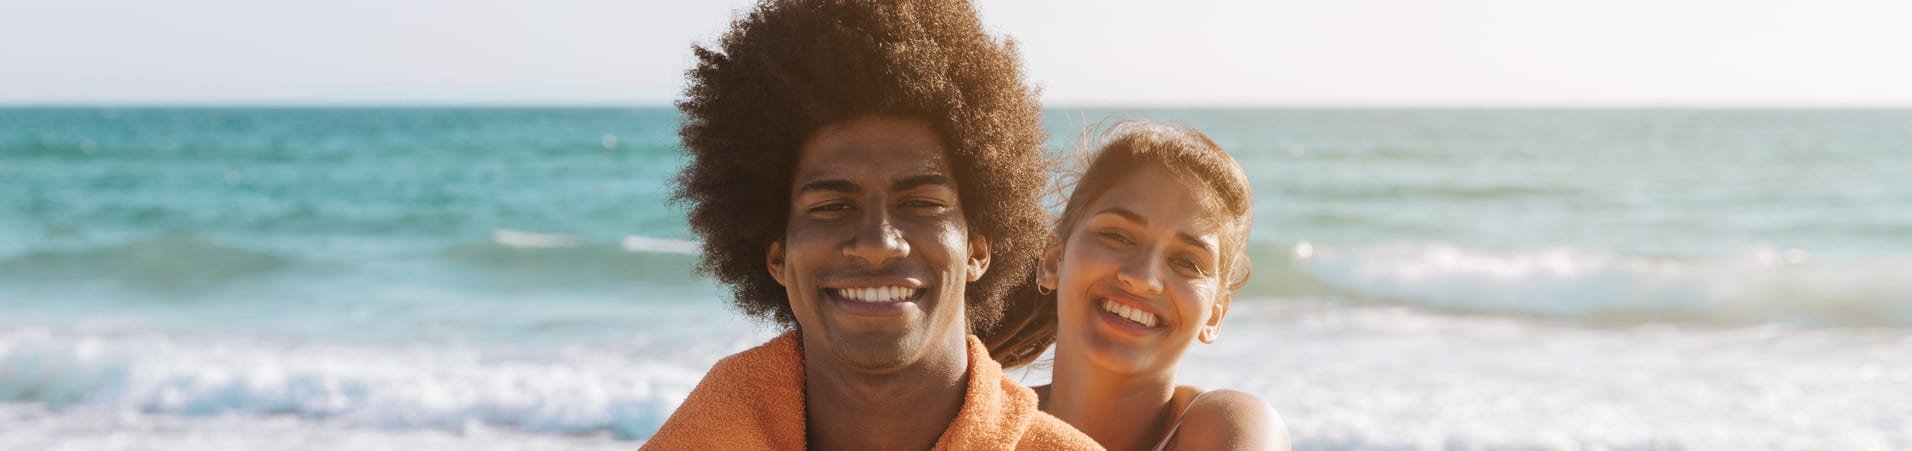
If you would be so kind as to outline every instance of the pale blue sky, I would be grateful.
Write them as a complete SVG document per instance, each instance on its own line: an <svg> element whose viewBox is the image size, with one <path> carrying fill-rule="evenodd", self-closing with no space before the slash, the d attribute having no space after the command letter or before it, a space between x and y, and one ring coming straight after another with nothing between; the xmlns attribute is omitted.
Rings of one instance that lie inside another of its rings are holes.
<svg viewBox="0 0 1912 451"><path fill-rule="evenodd" d="M989 28L1020 41L1031 77L1051 105L1409 106L1912 106L1912 2L1860 0L1789 1L1645 0L1322 0L1288 1L981 0L978 5ZM232 1L228 0L0 0L0 104L666 104L678 95L692 42L709 42L725 28L731 13L752 3L745 0L545 1L343 0Z"/></svg>

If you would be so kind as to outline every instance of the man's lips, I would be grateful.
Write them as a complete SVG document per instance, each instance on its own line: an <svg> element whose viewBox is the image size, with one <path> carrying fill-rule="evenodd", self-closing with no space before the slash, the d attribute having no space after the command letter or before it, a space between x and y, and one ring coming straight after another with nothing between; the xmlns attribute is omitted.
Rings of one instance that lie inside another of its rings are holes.
<svg viewBox="0 0 1912 451"><path fill-rule="evenodd" d="M922 293L924 289L895 285L882 286L853 287L841 288L826 288L826 291L835 297L857 302L887 304L917 299Z"/></svg>
<svg viewBox="0 0 1912 451"><path fill-rule="evenodd" d="M926 297L927 289L895 285L876 285L827 288L820 290L835 311L853 316L891 318L908 315L913 311L919 311L922 307L918 302Z"/></svg>
<svg viewBox="0 0 1912 451"><path fill-rule="evenodd" d="M927 296L927 286L923 278L888 274L878 275L861 275L835 278L822 284L822 293L834 302L838 309L847 313L870 316L891 316L905 313Z"/></svg>

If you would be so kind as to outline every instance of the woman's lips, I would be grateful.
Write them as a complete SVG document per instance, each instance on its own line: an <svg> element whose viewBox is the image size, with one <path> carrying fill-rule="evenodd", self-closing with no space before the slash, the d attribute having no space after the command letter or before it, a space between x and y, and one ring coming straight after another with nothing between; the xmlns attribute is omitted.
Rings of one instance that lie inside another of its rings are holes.
<svg viewBox="0 0 1912 451"><path fill-rule="evenodd" d="M1117 316L1136 325L1151 328L1156 327L1160 322L1159 316L1145 310L1105 298L1098 301L1099 306L1103 311Z"/></svg>

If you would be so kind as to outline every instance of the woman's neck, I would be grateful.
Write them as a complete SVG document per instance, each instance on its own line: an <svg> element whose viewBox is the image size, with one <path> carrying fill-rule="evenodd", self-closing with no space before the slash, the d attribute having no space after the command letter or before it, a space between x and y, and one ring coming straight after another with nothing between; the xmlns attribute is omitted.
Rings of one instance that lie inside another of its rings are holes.
<svg viewBox="0 0 1912 451"><path fill-rule="evenodd" d="M1058 348L1051 386L1041 409L1076 427L1109 450L1150 449L1160 440L1172 418L1171 410L1175 390L1173 369L1153 374L1127 374L1112 372L1094 365L1078 354L1072 354Z"/></svg>

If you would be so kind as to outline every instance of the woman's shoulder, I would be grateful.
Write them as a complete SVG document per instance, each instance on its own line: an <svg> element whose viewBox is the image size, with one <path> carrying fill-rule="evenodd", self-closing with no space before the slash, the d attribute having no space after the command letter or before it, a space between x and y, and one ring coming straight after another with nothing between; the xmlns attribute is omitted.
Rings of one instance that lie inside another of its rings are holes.
<svg viewBox="0 0 1912 451"><path fill-rule="evenodd" d="M1225 449L1286 450L1291 447L1286 425L1272 407L1255 395L1235 390L1223 389L1202 392L1196 389L1200 395L1189 404L1174 439L1172 449L1195 450L1214 450ZM1193 387L1180 387L1185 390Z"/></svg>

